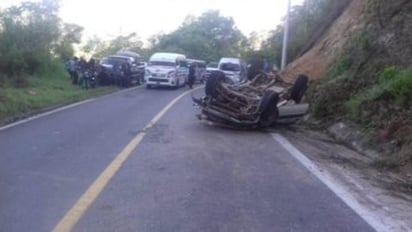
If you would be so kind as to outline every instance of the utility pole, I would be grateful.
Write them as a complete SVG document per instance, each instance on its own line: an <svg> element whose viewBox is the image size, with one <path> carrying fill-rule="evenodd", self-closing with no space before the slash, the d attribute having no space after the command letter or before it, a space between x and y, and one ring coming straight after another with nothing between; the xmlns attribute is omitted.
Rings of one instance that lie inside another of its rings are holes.
<svg viewBox="0 0 412 232"><path fill-rule="evenodd" d="M281 68L281 70L284 70L285 66L286 66L287 54L288 39L289 27L289 17L291 4L291 0L288 0L287 11L285 22L284 31L283 43L282 50Z"/></svg>

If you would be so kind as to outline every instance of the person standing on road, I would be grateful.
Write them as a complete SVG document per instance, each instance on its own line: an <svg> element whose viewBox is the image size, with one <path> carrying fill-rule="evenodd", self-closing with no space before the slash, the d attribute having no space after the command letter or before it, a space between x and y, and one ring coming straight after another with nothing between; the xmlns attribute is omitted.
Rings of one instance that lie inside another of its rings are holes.
<svg viewBox="0 0 412 232"><path fill-rule="evenodd" d="M264 65L261 59L253 59L247 71L247 77L249 81L251 81L259 74L263 71L263 67Z"/></svg>
<svg viewBox="0 0 412 232"><path fill-rule="evenodd" d="M269 63L266 58L264 58L263 63L263 72L267 74L270 72L270 67Z"/></svg>
<svg viewBox="0 0 412 232"><path fill-rule="evenodd" d="M71 79L72 83L73 84L77 84L77 78L78 80L77 71L77 67L78 58L76 57L74 57L68 61L66 65L68 66L66 67Z"/></svg>
<svg viewBox="0 0 412 232"><path fill-rule="evenodd" d="M191 64L189 67L189 71L188 82L189 88L192 89L193 87L194 82L195 78L195 64Z"/></svg>
<svg viewBox="0 0 412 232"><path fill-rule="evenodd" d="M122 66L123 74L122 87L128 88L130 84L131 78L131 67L129 63L123 63Z"/></svg>
<svg viewBox="0 0 412 232"><path fill-rule="evenodd" d="M122 73L122 69L121 64L115 64L113 67L113 73L114 77L115 85L119 85L117 86L121 87Z"/></svg>
<svg viewBox="0 0 412 232"><path fill-rule="evenodd" d="M88 63L84 57L81 57L78 63L77 67L77 71L79 76L78 83L81 86L79 87L83 87L84 83L85 73L86 69L87 71Z"/></svg>

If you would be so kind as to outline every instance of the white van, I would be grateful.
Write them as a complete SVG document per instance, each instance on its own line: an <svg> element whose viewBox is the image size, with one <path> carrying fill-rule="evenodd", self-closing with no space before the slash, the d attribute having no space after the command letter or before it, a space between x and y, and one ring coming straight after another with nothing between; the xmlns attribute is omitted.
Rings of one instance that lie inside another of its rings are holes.
<svg viewBox="0 0 412 232"><path fill-rule="evenodd" d="M222 57L219 62L218 69L224 72L226 77L227 77L234 83L238 83L246 79L247 72L246 69L246 65L241 59L237 58L234 58Z"/></svg>
<svg viewBox="0 0 412 232"><path fill-rule="evenodd" d="M179 87L184 86L188 75L188 69L185 55L176 53L155 53L150 57L149 61L145 70L145 74L146 88L161 86Z"/></svg>

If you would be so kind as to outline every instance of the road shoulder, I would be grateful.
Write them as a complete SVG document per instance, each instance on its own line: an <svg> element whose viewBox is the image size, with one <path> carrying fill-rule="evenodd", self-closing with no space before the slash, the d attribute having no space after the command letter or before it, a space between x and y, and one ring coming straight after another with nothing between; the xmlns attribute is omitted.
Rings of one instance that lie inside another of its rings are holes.
<svg viewBox="0 0 412 232"><path fill-rule="evenodd" d="M358 153L340 144L338 144L331 138L321 133L303 129L298 127L292 127L290 128L278 128L278 132L282 134L294 146L305 154L309 160L316 164L321 172L324 172L332 178L337 185L342 186L346 192L351 192L358 204L372 213L374 218L391 231L412 231L412 224L410 218L410 213L412 209L412 197L410 194L401 192L393 189L388 183L394 183L398 181L396 175L388 175L370 167L371 161L369 157Z"/></svg>

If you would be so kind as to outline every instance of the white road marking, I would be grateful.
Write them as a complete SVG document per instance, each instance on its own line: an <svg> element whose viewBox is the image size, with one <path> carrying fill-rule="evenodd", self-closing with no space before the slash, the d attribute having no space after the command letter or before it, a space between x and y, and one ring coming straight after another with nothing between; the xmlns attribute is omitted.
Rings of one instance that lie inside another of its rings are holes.
<svg viewBox="0 0 412 232"><path fill-rule="evenodd" d="M308 170L313 174L321 181L343 201L347 205L353 210L373 228L377 231L387 232L390 231L398 231L400 225L396 222L389 222L389 219L385 218L385 224L381 218L369 209L360 204L350 191L350 190L342 185L338 184L335 180L326 170L322 170L315 164L311 161L295 147L284 137L279 134L271 134L274 139Z"/></svg>

